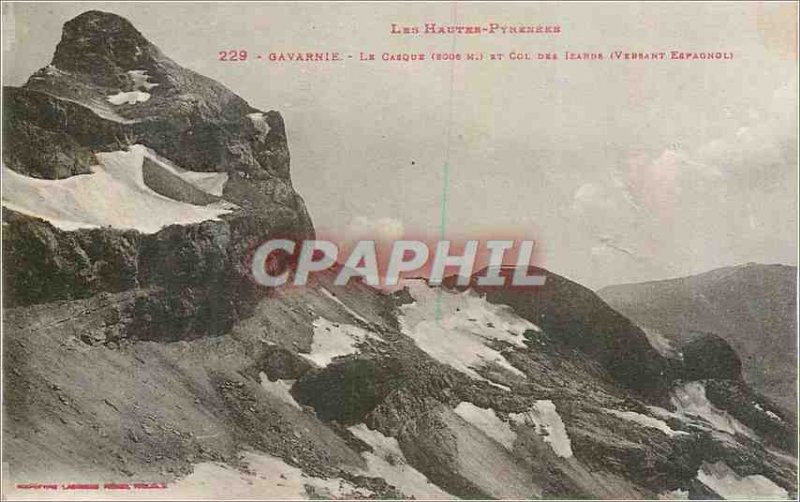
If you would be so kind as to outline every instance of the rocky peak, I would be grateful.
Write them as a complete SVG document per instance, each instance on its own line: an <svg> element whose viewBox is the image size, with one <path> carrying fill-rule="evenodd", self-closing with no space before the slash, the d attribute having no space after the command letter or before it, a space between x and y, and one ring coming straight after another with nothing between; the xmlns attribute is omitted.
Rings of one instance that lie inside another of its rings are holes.
<svg viewBox="0 0 800 502"><path fill-rule="evenodd" d="M206 172L226 172L231 176L223 197L244 209L273 214L280 212L302 213L305 227L310 227L302 202L291 187L289 150L282 119L277 111L259 111L220 83L183 67L165 55L127 20L117 15L93 10L82 14L67 22L51 64L33 74L22 89L5 89L4 105L18 111L4 124L9 133L3 138L8 146L3 153L6 166L25 175L43 178L60 178L88 172L94 160L91 154L119 150L135 144L146 146L184 169ZM46 145L63 145L56 151ZM28 148L32 144L44 147Z"/></svg>
<svg viewBox="0 0 800 502"><path fill-rule="evenodd" d="M179 66L145 38L128 20L112 14L91 10L66 22L51 65L36 72L23 87L5 87L3 97L3 163L18 184L16 190L4 190L4 212L19 218L5 217L4 268L20 271L4 277L11 304L27 304L69 298L83 298L101 292L125 290L146 284L177 285L175 277L165 277L149 267L167 256L184 256L189 269L200 270L202 262L213 262L228 284L249 299L253 296L244 267L247 249L275 235L313 236L313 226L303 201L291 185L289 149L282 118L277 111L260 111L216 81ZM209 274L204 273L173 291L185 303L213 305L219 319L233 311L219 302ZM159 216L159 210L134 210L166 197L188 214L203 214L202 218L163 220L152 235L146 223ZM45 181L90 174L103 170L107 177L86 176L79 181L83 189ZM112 262L125 271L117 278L99 271ZM103 179L116 189L117 200L107 199ZM135 177L122 174L141 171L141 187ZM193 298L183 297L183 288L194 290ZM226 290L220 298L232 298L238 294ZM219 181L206 186L197 179ZM227 207L221 214L212 208Z"/></svg>
<svg viewBox="0 0 800 502"><path fill-rule="evenodd" d="M121 80L127 71L139 69L153 70L159 60L164 58L158 48L152 44L126 19L114 14L93 10L83 13L64 24L61 40L56 49L52 62L53 66L61 70L90 74L96 78L101 85L113 85Z"/></svg>

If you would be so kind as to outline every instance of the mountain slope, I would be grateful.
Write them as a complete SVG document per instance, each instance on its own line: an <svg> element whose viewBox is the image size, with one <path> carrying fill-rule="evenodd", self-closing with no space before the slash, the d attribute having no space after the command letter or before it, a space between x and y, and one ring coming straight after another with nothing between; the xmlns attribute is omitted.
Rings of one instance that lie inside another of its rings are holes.
<svg viewBox="0 0 800 502"><path fill-rule="evenodd" d="M356 491L371 496L437 494L465 498L652 498L672 492L708 497L715 482L725 487L725 473L736 473L744 491L760 475L771 492L787 497L795 491L796 464L789 460L791 429L769 439L755 432L766 413L736 418L720 407L716 388L726 383L710 381L677 387L655 401L636 396L583 351L572 348L557 329L544 330L473 291L438 290L419 280L406 283L404 291L390 296L362 286L336 287L327 273L306 290L286 290L260 300L252 314L223 335L168 342L175 334L162 324L149 342L139 339L133 319L142 290L11 309L6 314L6 456L15 479L149 480L169 483L172 490L197 489L201 474L220 480L239 469L256 476L268 476L259 466L280 458L283 477L304 476L316 494L345 498ZM273 485L255 484L249 496L277 493L285 483L277 474ZM330 491L331 480L345 492ZM440 318L430 315L441 304Z"/></svg>
<svg viewBox="0 0 800 502"><path fill-rule="evenodd" d="M745 379L757 390L791 411L796 409L797 356L796 351L796 288L797 268L788 266L747 264L742 266L723 268L702 274L683 278L627 285L612 286L601 289L597 294L613 307L642 326L658 332L678 348L697 332L714 333L729 342L741 357Z"/></svg>

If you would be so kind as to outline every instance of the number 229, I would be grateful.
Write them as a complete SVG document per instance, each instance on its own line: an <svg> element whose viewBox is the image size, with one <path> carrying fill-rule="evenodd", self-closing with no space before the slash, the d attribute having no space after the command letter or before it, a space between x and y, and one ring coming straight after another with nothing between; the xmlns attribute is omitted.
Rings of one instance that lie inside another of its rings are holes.
<svg viewBox="0 0 800 502"><path fill-rule="evenodd" d="M228 50L226 51L220 51L218 54L218 61L247 61L248 54L246 50Z"/></svg>

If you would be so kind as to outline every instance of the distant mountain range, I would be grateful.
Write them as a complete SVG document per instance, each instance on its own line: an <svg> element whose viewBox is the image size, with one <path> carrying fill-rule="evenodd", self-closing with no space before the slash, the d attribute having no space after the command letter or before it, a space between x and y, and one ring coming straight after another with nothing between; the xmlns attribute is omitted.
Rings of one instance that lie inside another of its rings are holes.
<svg viewBox="0 0 800 502"><path fill-rule="evenodd" d="M606 302L644 328L652 338L659 339L660 334L674 349L699 333L713 333L730 343L741 358L744 377L757 390L788 410L796 410L797 361L796 306L797 268L792 266L751 264L716 269L706 273L675 279L610 286L597 292Z"/></svg>

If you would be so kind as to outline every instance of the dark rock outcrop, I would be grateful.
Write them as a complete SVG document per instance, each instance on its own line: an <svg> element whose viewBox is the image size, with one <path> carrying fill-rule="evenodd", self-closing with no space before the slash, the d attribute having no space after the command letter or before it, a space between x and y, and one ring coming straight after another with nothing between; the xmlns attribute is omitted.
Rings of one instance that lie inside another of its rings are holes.
<svg viewBox="0 0 800 502"><path fill-rule="evenodd" d="M544 286L526 287L482 287L477 285L476 278L486 272L481 271L472 276L471 284L476 290L486 294L487 301L511 306L520 316L539 326L547 333L557 334L560 342L579 350L602 365L613 377L631 389L647 393L664 391L669 381L666 360L656 352L648 342L644 332L623 316L611 308L592 291L563 277L540 268L530 267L527 275L544 275L546 279ZM510 270L505 269L500 272L510 282Z"/></svg>
<svg viewBox="0 0 800 502"><path fill-rule="evenodd" d="M771 400L759 395L751 389L742 381L732 380L713 379L704 381L707 398L717 407L727 411L739 421L754 431L767 443L787 452L797 452L797 423L790 414L783 410Z"/></svg>
<svg viewBox="0 0 800 502"><path fill-rule="evenodd" d="M23 88L3 87L3 160L6 166L22 174L38 178L59 179L91 172L90 166L96 163L94 152L118 149L122 147L126 133L124 126L101 118L85 106L44 93Z"/></svg>
<svg viewBox="0 0 800 502"><path fill-rule="evenodd" d="M26 305L62 299L84 298L103 291L117 292L138 287L138 250L142 236L134 231L114 231L103 229L91 229L68 232L62 231L44 221L15 213L3 208L4 230L3 234L4 306Z"/></svg>
<svg viewBox="0 0 800 502"><path fill-rule="evenodd" d="M716 335L709 333L696 333L691 339L679 349L683 360L682 368L683 378L690 380L714 379L727 380L738 380L742 379L741 368L741 362L737 354L727 341Z"/></svg>
<svg viewBox="0 0 800 502"><path fill-rule="evenodd" d="M396 359L387 359L382 360L359 358L346 360L328 366L320 371L308 374L296 384L293 390L299 402L312 406L320 418L327 421L333 420L349 425L358 423L393 391L399 387L402 381L408 377L403 375L404 371L403 365Z"/></svg>
<svg viewBox="0 0 800 502"><path fill-rule="evenodd" d="M173 225L151 235L110 229L92 229L65 232L44 221L4 210L4 305L8 307L87 297L104 292L118 292L141 287L153 292L137 301L127 336L143 339L173 340L219 334L230 328L236 320L247 316L253 305L268 292L257 286L250 277L249 258L253 249L272 235L301 237L302 220L265 217L241 214L222 221L209 221L185 226Z"/></svg>
<svg viewBox="0 0 800 502"><path fill-rule="evenodd" d="M274 381L280 379L296 380L306 374L312 369L312 364L306 359L294 352L282 347L273 345L266 347L261 355L254 364L252 370L254 377L263 372L270 380Z"/></svg>
<svg viewBox="0 0 800 502"><path fill-rule="evenodd" d="M196 205L205 205L219 201L221 197L215 196L201 190L178 176L163 169L158 166L148 157L143 158L142 172L144 184L154 191L171 199Z"/></svg>

